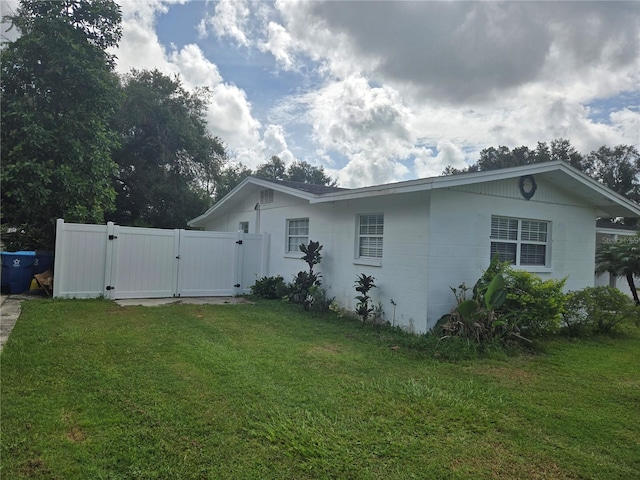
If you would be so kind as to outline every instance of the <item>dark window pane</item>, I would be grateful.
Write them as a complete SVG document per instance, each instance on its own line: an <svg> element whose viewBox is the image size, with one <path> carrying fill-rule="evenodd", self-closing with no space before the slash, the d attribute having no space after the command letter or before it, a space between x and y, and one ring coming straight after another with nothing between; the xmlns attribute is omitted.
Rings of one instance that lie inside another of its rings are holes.
<svg viewBox="0 0 640 480"><path fill-rule="evenodd" d="M511 243L491 242L491 259L498 252L500 261L508 261L515 264L516 258L516 251L517 247L515 243Z"/></svg>

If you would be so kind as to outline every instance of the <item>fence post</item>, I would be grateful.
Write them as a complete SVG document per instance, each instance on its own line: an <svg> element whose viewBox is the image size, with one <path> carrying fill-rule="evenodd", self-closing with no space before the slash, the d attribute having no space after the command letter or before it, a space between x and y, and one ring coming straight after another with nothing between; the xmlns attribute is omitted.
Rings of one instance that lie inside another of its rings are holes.
<svg viewBox="0 0 640 480"><path fill-rule="evenodd" d="M262 241L261 264L261 269L260 276L265 277L269 275L269 271L270 265L269 266L270 252L270 234L266 232L262 233Z"/></svg>
<svg viewBox="0 0 640 480"><path fill-rule="evenodd" d="M116 242L107 240L106 247L105 262L105 276L103 290L103 295L105 298L113 300L115 296L115 290L111 287L115 281L115 277L113 274L112 269L115 259L117 258L114 253ZM107 222L107 229L106 231L107 239L110 237L115 238L115 226L113 222ZM106 289L109 285L109 290Z"/></svg>
<svg viewBox="0 0 640 480"><path fill-rule="evenodd" d="M243 231L239 230L236 234L235 248L234 251L235 259L234 264L233 287L233 296L237 296L242 294L242 284L244 257L244 237L245 235Z"/></svg>
<svg viewBox="0 0 640 480"><path fill-rule="evenodd" d="M60 292L61 280L67 272L64 272L63 265L66 265L66 261L62 257L64 238L64 219L59 218L56 222L56 236L55 240L54 263L53 297L59 297Z"/></svg>

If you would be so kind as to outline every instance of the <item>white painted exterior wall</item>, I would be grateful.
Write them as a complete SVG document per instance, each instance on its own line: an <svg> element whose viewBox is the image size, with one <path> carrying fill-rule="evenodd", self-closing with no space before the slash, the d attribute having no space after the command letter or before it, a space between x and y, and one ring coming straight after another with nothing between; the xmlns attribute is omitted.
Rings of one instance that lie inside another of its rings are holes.
<svg viewBox="0 0 640 480"><path fill-rule="evenodd" d="M490 263L491 215L551 222L550 267L527 267L526 270L536 273L543 279L568 277L565 290L573 290L593 285L594 278L595 236L595 225L596 213L594 209L580 206L569 197L562 198L545 183L539 180L537 194L529 201L519 195L517 179L497 181L474 186L473 192L462 189L445 189L432 191L428 287L429 297L429 328L433 327L438 319L452 308L454 298L448 286L456 287L463 282L471 288Z"/></svg>
<svg viewBox="0 0 640 480"><path fill-rule="evenodd" d="M382 193L363 198L310 204L307 200L275 190L273 203L260 205L259 213L254 209L259 200L259 191L254 191L229 213L205 223L205 230L236 231L241 221L250 221L250 232L259 224L260 231L270 234L268 275L281 274L289 283L297 272L306 268L299 256L285 253L287 219L309 218L309 238L323 244L323 259L317 270L323 274L323 287L343 308L354 309L354 284L359 273L375 276L377 287L370 292L374 302L382 304L387 320L394 322L416 332L426 332L455 305L455 299L449 287L456 287L464 282L471 287L490 263L490 232L492 215L539 220L551 222L550 268L535 267L530 269L544 278L567 278L566 289L575 289L592 286L594 281L595 227L596 210L584 206L575 198L540 177L536 194L530 201L521 197L516 178L445 189L438 189L388 195ZM381 263L357 260L357 215L384 213L384 249Z"/></svg>

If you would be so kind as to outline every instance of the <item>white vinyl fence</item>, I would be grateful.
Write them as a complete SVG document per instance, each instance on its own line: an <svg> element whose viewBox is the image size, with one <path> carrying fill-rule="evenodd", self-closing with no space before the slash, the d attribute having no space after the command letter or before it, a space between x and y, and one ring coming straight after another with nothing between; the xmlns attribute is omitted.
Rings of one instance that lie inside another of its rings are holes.
<svg viewBox="0 0 640 480"><path fill-rule="evenodd" d="M242 232L210 232L129 227L115 225L110 222L106 225L95 225L66 223L60 218L57 222L54 273L54 297L92 298L102 296L111 299L136 298L156 298L190 296L230 296L248 293L257 278L267 274L268 264L268 234L246 234Z"/></svg>

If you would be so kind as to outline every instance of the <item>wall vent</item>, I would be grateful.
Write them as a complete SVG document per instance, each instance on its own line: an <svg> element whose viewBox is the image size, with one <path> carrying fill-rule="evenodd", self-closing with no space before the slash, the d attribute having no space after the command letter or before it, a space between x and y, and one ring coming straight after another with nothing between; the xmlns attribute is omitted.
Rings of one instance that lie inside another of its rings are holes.
<svg viewBox="0 0 640 480"><path fill-rule="evenodd" d="M260 195L260 204L268 204L273 203L274 199L274 191L271 189L264 189L266 190L261 190Z"/></svg>

